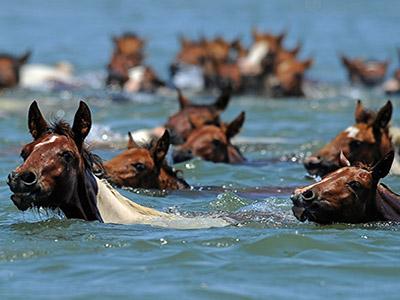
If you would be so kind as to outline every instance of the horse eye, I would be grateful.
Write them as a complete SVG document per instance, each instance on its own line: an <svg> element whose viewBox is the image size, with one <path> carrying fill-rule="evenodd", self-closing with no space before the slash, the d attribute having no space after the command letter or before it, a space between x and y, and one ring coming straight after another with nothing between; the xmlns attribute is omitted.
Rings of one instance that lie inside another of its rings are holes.
<svg viewBox="0 0 400 300"><path fill-rule="evenodd" d="M360 190L362 186L360 182L356 181L352 181L348 183L347 183L349 187L355 191L359 190L359 188Z"/></svg>
<svg viewBox="0 0 400 300"><path fill-rule="evenodd" d="M142 163L136 163L132 164L132 165L136 170L140 172L140 171L144 171L146 168L146 166Z"/></svg>
<svg viewBox="0 0 400 300"><path fill-rule="evenodd" d="M73 154L69 151L64 151L66 152L62 152L61 155L62 159L67 163L70 163L74 158Z"/></svg>
<svg viewBox="0 0 400 300"><path fill-rule="evenodd" d="M358 140L355 140L351 142L351 147L360 147L362 144L362 142Z"/></svg>

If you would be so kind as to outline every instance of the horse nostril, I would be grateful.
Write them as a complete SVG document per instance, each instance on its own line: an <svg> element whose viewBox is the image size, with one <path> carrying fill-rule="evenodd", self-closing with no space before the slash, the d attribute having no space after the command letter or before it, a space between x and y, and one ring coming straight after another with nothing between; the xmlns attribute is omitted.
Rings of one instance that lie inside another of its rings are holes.
<svg viewBox="0 0 400 300"><path fill-rule="evenodd" d="M37 177L35 173L28 171L29 172L25 172L20 175L20 178L23 183L28 186L35 184L37 181Z"/></svg>
<svg viewBox="0 0 400 300"><path fill-rule="evenodd" d="M303 200L306 201L310 201L314 199L315 199L315 193L311 190L306 190L308 191L304 191L301 195Z"/></svg>

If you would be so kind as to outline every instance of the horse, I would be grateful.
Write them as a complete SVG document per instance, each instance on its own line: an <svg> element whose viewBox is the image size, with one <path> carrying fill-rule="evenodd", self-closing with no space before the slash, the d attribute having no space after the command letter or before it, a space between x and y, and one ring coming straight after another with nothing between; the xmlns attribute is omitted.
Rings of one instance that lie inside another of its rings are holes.
<svg viewBox="0 0 400 300"><path fill-rule="evenodd" d="M195 124L195 127L199 127L205 124L213 124L217 125L221 124L220 117L221 112L225 110L230 101L231 93L230 87L222 90L220 95L213 104L203 105L194 104L182 94L182 93L178 88L178 98L180 109L178 112L169 117L165 126L171 132L171 142L175 145L184 143L191 132L194 129L193 124Z"/></svg>
<svg viewBox="0 0 400 300"><path fill-rule="evenodd" d="M373 164L377 162L387 153L394 149L389 132L389 123L391 119L393 110L392 104L390 100L377 112L365 109L361 101L358 99L355 110L355 124L340 132L336 137L323 147L309 157L305 158L304 165L308 172L312 175L322 176L339 168L339 159L341 150L352 163L358 162L362 162L366 164Z"/></svg>
<svg viewBox="0 0 400 300"><path fill-rule="evenodd" d="M379 61L373 60L367 61L360 58L356 58L352 59L342 55L341 59L343 66L347 69L349 81L353 84L361 84L368 87L372 87L381 84L385 78L389 63L388 61Z"/></svg>
<svg viewBox="0 0 400 300"><path fill-rule="evenodd" d="M273 75L268 78L267 83L267 87L273 97L299 97L304 96L303 85L305 72L312 66L314 60L310 59L304 61L300 61L295 58L286 52L285 55L279 58L280 60L276 64Z"/></svg>
<svg viewBox="0 0 400 300"><path fill-rule="evenodd" d="M159 88L165 86L165 83L159 78L151 67L144 65L144 50L145 42L134 33L126 33L119 37L113 37L114 49L110 62L107 66L107 70L108 74L106 80L106 86L117 86L129 92L154 92Z"/></svg>
<svg viewBox="0 0 400 300"><path fill-rule="evenodd" d="M360 163L352 165L348 159L342 154L340 158L341 168L327 175L321 181L303 188L296 189L291 197L293 204L292 210L295 216L299 221L303 222L307 220L313 222L321 224L342 223L362 223L380 221L400 221L400 195L396 194L383 184L379 183L380 179L385 177L389 173L394 157L394 152L390 150L383 158L373 165L367 165Z"/></svg>
<svg viewBox="0 0 400 300"><path fill-rule="evenodd" d="M6 88L10 88L14 87L18 85L20 81L20 70L23 65L27 63L31 55L31 51L27 51L27 52L20 56L19 57L8 54L0 54L0 90Z"/></svg>
<svg viewBox="0 0 400 300"><path fill-rule="evenodd" d="M72 127L64 121L59 121L51 125L44 118L35 100L29 108L28 119L28 125L33 141L22 148L21 155L24 162L8 175L7 182L12 192L11 200L20 211L25 211L30 208L41 208L61 211L67 219L78 219L108 223L123 224L145 224L157 226L179 228L204 228L228 226L234 223L230 219L221 217L211 216L185 217L163 212L147 207L142 206L126 198L108 184L106 180L101 180L94 175L93 171L103 167L100 158L88 151L84 143L92 125L90 109L82 100L75 115Z"/></svg>
<svg viewBox="0 0 400 300"><path fill-rule="evenodd" d="M219 127L215 125L205 125L192 131L192 132L188 137L185 143L175 148L173 152L173 159L174 163L178 163L192 159L194 157L199 157L205 160L217 163L228 163L232 164L243 163L245 159L238 148L231 144L231 139L238 134L245 120L245 113L241 112L232 122L223 126Z"/></svg>
<svg viewBox="0 0 400 300"><path fill-rule="evenodd" d="M170 139L168 131L166 129L164 133L157 141L142 146L137 144L132 137L131 132L128 133L129 139L127 149L120 154L104 163L105 177L108 181L117 186L121 187L140 188L151 189L170 190L185 189L190 187L183 178L179 177L179 173L171 168L167 163L165 159L167 153L170 145Z"/></svg>

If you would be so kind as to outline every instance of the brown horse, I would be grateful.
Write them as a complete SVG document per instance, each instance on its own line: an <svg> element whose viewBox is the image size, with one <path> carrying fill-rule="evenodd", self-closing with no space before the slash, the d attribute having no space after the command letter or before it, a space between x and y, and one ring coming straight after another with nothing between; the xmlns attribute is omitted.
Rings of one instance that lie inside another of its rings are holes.
<svg viewBox="0 0 400 300"><path fill-rule="evenodd" d="M349 79L352 84L359 83L370 87L375 86L382 83L386 75L389 63L388 61L366 61L362 59L358 58L351 59L343 55L342 55L341 59L344 66L347 70Z"/></svg>
<svg viewBox="0 0 400 300"><path fill-rule="evenodd" d="M394 152L392 150L372 167L361 164L352 166L345 156L341 154L341 164L342 168L326 176L319 182L303 188L297 189L291 197L293 204L292 210L296 218L303 222L307 220L322 224L327 224L340 222L351 223L362 223L376 221L400 221L400 195L396 194L383 184L379 184L379 180L388 174L394 159Z"/></svg>
<svg viewBox="0 0 400 300"><path fill-rule="evenodd" d="M393 107L389 100L377 113L365 109L359 99L356 104L355 115L355 124L341 132L330 142L311 156L304 160L304 165L310 174L322 176L339 168L339 158L341 150L352 163L359 162L367 164L373 164L377 162L387 153L393 149L393 147L389 133L389 123L391 119Z"/></svg>
<svg viewBox="0 0 400 300"><path fill-rule="evenodd" d="M199 128L196 128L189 136L186 142L174 149L173 156L174 163L182 162L197 157L213 162L232 163L241 163L245 161L245 159L237 147L231 144L231 138L238 134L245 120L245 113L243 112L230 123L221 127L214 125L205 125Z"/></svg>
<svg viewBox="0 0 400 300"><path fill-rule="evenodd" d="M155 142L146 146L137 145L129 132L128 149L110 160L104 163L104 167L106 172L106 177L108 181L120 187L143 188L150 189L173 190L189 188L190 187L182 178L178 177L178 172L174 171L166 162L165 157L168 151L170 144L168 131L166 130L163 135Z"/></svg>
<svg viewBox="0 0 400 300"><path fill-rule="evenodd" d="M16 86L19 84L20 76L20 69L22 65L26 64L32 52L29 51L19 57L14 56L7 54L0 54L0 89L7 88L11 88Z"/></svg>
<svg viewBox="0 0 400 300"><path fill-rule="evenodd" d="M275 65L273 75L269 78L268 83L268 87L271 91L271 95L274 97L299 97L304 96L303 88L304 76L305 72L310 68L313 63L313 59L309 59L305 61L300 61L293 57L289 58L286 52L285 55L280 58L280 62Z"/></svg>
<svg viewBox="0 0 400 300"><path fill-rule="evenodd" d="M115 48L112 55L111 60L107 67L108 75L106 81L106 85L111 86L118 86L130 92L136 92L140 91L149 92L153 92L160 87L165 86L164 82L160 80L152 68L148 66L144 65L144 51L145 41L133 33L126 33L119 37L113 37L114 46Z"/></svg>
<svg viewBox="0 0 400 300"><path fill-rule="evenodd" d="M91 221L95 220L106 223L129 224L148 224L157 226L179 228L203 228L227 226L233 223L222 218L202 216L190 218L161 212L138 204L124 197L104 180L100 180L93 174L93 170L101 168L101 161L86 149L84 141L91 128L91 116L89 107L82 101L75 115L72 127L62 121L49 125L42 115L35 101L29 108L28 125L34 140L23 147L21 154L24 162L8 175L8 184L13 194L11 198L18 209L24 211L31 208L60 209L67 218L75 218Z"/></svg>
<svg viewBox="0 0 400 300"><path fill-rule="evenodd" d="M230 100L231 91L228 87L222 91L220 95L213 104L205 105L200 105L194 104L182 94L180 90L178 90L178 99L180 107L180 110L169 118L165 126L170 131L172 144L182 144L193 130L193 123L197 128L205 124L213 124L220 125L220 113L225 110Z"/></svg>

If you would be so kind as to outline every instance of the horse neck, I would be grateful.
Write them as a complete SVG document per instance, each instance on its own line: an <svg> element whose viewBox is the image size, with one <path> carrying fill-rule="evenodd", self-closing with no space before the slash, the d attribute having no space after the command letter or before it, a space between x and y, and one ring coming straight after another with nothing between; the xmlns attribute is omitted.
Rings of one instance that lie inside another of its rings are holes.
<svg viewBox="0 0 400 300"><path fill-rule="evenodd" d="M96 204L96 198L98 190L95 177L90 171L85 169L84 171L77 176L78 180L71 199L70 199L60 206L61 209L67 218L72 218L81 219L89 221L93 221L95 220L102 221L101 216Z"/></svg>

